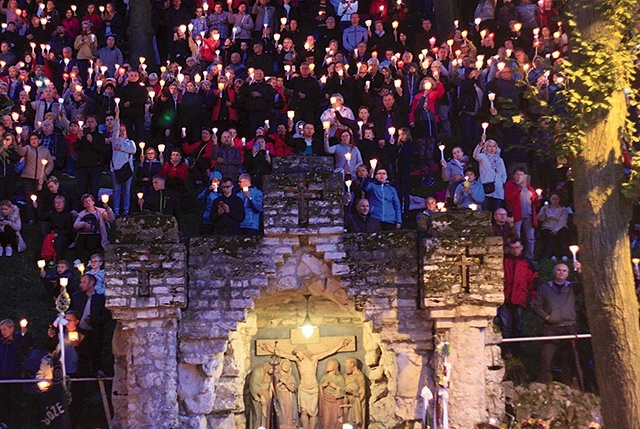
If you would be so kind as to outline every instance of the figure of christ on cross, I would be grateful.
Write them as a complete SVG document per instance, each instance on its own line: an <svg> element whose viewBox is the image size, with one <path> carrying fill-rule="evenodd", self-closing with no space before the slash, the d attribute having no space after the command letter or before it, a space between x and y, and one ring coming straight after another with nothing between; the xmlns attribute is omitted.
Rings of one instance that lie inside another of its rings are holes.
<svg viewBox="0 0 640 429"><path fill-rule="evenodd" d="M319 384L316 377L318 362L323 359L338 352L349 344L351 340L345 339L342 343L312 356L306 349L296 349L291 353L287 353L270 347L266 344L262 344L262 349L270 353L296 362L300 378L300 383L298 389L298 406L303 429L317 429L318 419Z"/></svg>

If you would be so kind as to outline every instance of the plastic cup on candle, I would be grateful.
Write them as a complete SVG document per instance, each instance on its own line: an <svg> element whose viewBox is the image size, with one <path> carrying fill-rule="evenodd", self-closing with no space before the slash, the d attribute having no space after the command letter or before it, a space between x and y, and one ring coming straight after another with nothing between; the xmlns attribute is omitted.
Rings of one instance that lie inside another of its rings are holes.
<svg viewBox="0 0 640 429"><path fill-rule="evenodd" d="M288 119L294 120L293 119L295 115L295 111L291 110L289 110L288 109L287 114Z"/></svg>
<svg viewBox="0 0 640 429"><path fill-rule="evenodd" d="M145 146L145 142L141 142L143 141L139 142L139 146L141 150L144 150Z"/></svg>
<svg viewBox="0 0 640 429"><path fill-rule="evenodd" d="M28 325L28 320L26 319L21 319L19 323L20 327L23 329L27 327Z"/></svg>
<svg viewBox="0 0 640 429"><path fill-rule="evenodd" d="M389 127L387 131L388 131L388 132L392 139L394 137L396 132L396 128L394 127Z"/></svg>
<svg viewBox="0 0 640 429"><path fill-rule="evenodd" d="M164 152L165 148L165 144L162 144L162 143L158 145L158 150L161 155Z"/></svg>
<svg viewBox="0 0 640 429"><path fill-rule="evenodd" d="M116 103L116 107L119 107L120 99L121 98L116 97L115 99L114 97L114 102Z"/></svg>
<svg viewBox="0 0 640 429"><path fill-rule="evenodd" d="M59 283L61 287L67 287L68 285L68 280L70 280L66 277L60 277L59 279Z"/></svg>
<svg viewBox="0 0 640 429"><path fill-rule="evenodd" d="M346 161L349 162L350 162L351 158L351 153L346 153L345 156Z"/></svg>
<svg viewBox="0 0 640 429"><path fill-rule="evenodd" d="M79 339L79 333L76 331L70 331L72 332L68 332L68 337L69 341L74 342L78 341Z"/></svg>
<svg viewBox="0 0 640 429"><path fill-rule="evenodd" d="M539 188L535 190L536 193L538 197L541 197L543 192L543 190Z"/></svg>
<svg viewBox="0 0 640 429"><path fill-rule="evenodd" d="M445 203L443 202L438 202L436 203L437 209L438 211L442 211L445 205Z"/></svg>
<svg viewBox="0 0 640 429"><path fill-rule="evenodd" d="M444 144L440 144L438 147L441 153L441 160L445 161L445 156L444 151L446 146Z"/></svg>
<svg viewBox="0 0 640 429"><path fill-rule="evenodd" d="M40 270L44 270L44 269L46 265L46 261L44 260L38 260L37 263L37 265Z"/></svg>
<svg viewBox="0 0 640 429"><path fill-rule="evenodd" d="M476 211L478 209L478 205L474 203L470 203L472 204L469 204L468 208L472 210L472 211Z"/></svg>
<svg viewBox="0 0 640 429"><path fill-rule="evenodd" d="M31 200L35 203L37 200L37 195L33 194L30 197Z"/></svg>
<svg viewBox="0 0 640 429"><path fill-rule="evenodd" d="M322 122L323 128L323 129L327 130L329 129L331 125L330 121L324 121Z"/></svg>
<svg viewBox="0 0 640 429"><path fill-rule="evenodd" d="M347 187L347 191L350 192L350 187L352 183L352 180L347 180L346 179L345 184Z"/></svg>
<svg viewBox="0 0 640 429"><path fill-rule="evenodd" d="M372 159L371 158L370 163L372 170L375 170L376 166L377 166L378 160L376 159Z"/></svg>
<svg viewBox="0 0 640 429"><path fill-rule="evenodd" d="M569 245L569 250L570 250L573 256L573 261L574 263L577 262L577 253L579 250L579 246L577 245L571 245L570 247Z"/></svg>
<svg viewBox="0 0 640 429"><path fill-rule="evenodd" d="M83 276L85 271L85 267L84 263L80 263L77 266L77 268L80 272Z"/></svg>
<svg viewBox="0 0 640 429"><path fill-rule="evenodd" d="M144 194L142 192L138 192L136 195L139 201L140 200L143 198Z"/></svg>
<svg viewBox="0 0 640 429"><path fill-rule="evenodd" d="M107 194L102 194L101 197L101 201L106 204L107 202L108 204L109 199L109 195Z"/></svg>
<svg viewBox="0 0 640 429"><path fill-rule="evenodd" d="M486 132L489 126L489 123L487 122L483 122L481 125L483 130L483 134L486 134Z"/></svg>

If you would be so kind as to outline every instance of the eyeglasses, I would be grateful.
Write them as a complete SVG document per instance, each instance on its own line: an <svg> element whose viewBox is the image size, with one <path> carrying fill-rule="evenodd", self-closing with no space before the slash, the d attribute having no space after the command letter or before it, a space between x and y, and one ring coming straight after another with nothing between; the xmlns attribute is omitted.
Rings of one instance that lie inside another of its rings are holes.
<svg viewBox="0 0 640 429"><path fill-rule="evenodd" d="M222 188L227 188L225 189L232 188L233 188L233 185L226 185L228 186L223 185Z"/></svg>

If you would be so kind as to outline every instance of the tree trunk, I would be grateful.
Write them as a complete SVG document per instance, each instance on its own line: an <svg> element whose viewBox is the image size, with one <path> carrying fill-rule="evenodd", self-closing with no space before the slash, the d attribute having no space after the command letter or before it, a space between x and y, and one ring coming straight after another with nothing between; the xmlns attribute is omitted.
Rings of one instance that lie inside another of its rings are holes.
<svg viewBox="0 0 640 429"><path fill-rule="evenodd" d="M130 8L130 17L131 15L130 25L127 31L129 40L130 62L132 66L136 67L139 63L139 58L143 57L147 59L147 63L152 69L155 62L155 56L153 48L153 31L151 19L152 19L152 9L150 0L130 0L129 4Z"/></svg>
<svg viewBox="0 0 640 429"><path fill-rule="evenodd" d="M622 160L620 131L623 127L627 112L624 95L621 91L610 95L612 107L604 118L585 118L586 138L585 146L573 165L575 177L574 191L576 206L576 223L578 228L585 298L595 360L596 372L601 394L604 427L608 429L640 429L640 332L638 304L635 294L628 232L632 203L622 195L622 184L625 179ZM602 18L596 10L595 1L583 8L575 10L577 23L584 40L588 42L599 37L609 37L613 52L620 42L602 30Z"/></svg>

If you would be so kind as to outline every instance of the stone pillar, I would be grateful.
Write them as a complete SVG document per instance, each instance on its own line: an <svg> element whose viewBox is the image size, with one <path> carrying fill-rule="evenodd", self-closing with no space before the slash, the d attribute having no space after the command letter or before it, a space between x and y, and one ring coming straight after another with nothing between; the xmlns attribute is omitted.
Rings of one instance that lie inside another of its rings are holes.
<svg viewBox="0 0 640 429"><path fill-rule="evenodd" d="M114 410L114 418L111 427L115 429L178 429L178 368L177 361L178 325L185 302L185 262L186 254L184 245L178 243L178 230L175 218L169 216L143 215L138 217L120 219L117 223L118 236L115 244L109 246L106 252L106 305L112 312L117 324L113 341L115 376L112 393Z"/></svg>
<svg viewBox="0 0 640 429"><path fill-rule="evenodd" d="M436 214L433 219L434 237L423 241L420 246L423 259L422 275L423 287L423 304L434 324L436 332L443 335L450 344L448 362L451 366L449 397L449 421L451 429L467 429L480 422L486 422L490 417L501 419L504 413L504 397L500 384L504 371L499 346L500 335L493 332L492 320L495 316L497 307L503 302L503 256L502 237L491 237L490 212L459 211Z"/></svg>

